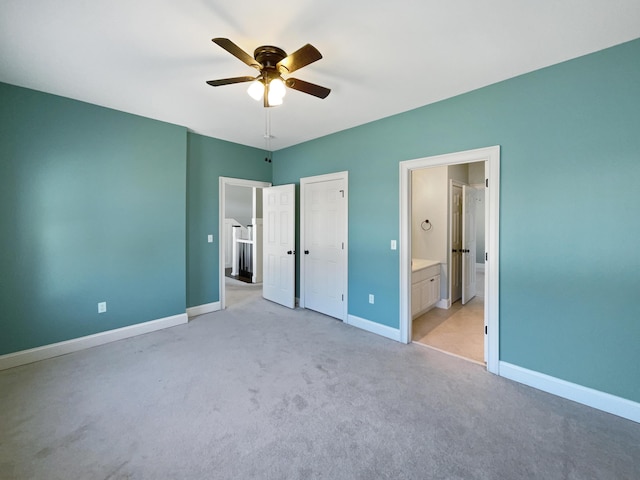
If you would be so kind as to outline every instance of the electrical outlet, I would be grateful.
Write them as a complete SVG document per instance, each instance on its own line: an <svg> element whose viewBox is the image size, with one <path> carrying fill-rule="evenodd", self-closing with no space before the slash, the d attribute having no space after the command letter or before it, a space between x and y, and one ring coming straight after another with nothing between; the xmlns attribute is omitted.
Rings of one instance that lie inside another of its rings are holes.
<svg viewBox="0 0 640 480"><path fill-rule="evenodd" d="M208 235L208 243L213 243L213 237L214 239L213 235Z"/></svg>
<svg viewBox="0 0 640 480"><path fill-rule="evenodd" d="M98 305L98 313L105 313L107 310L107 306L106 302L99 302Z"/></svg>
<svg viewBox="0 0 640 480"><path fill-rule="evenodd" d="M370 304L374 304L374 301L375 299L373 294L369 294L369 302Z"/></svg>
<svg viewBox="0 0 640 480"><path fill-rule="evenodd" d="M397 248L397 241L395 240L391 240L391 250L396 250Z"/></svg>

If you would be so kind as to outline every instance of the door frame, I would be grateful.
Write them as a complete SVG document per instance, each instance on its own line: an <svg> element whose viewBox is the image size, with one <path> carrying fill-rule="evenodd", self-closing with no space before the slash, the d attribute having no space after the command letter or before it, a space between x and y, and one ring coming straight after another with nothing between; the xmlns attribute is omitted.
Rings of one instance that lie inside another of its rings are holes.
<svg viewBox="0 0 640 480"><path fill-rule="evenodd" d="M399 164L400 176L400 254L400 341L408 344L411 340L411 327L412 323L410 307L411 303L411 171L429 167L471 163L484 161L486 185L485 194L485 301L484 312L487 329L486 338L487 352L487 371L499 375L499 230L500 156L500 145L404 161Z"/></svg>
<svg viewBox="0 0 640 480"><path fill-rule="evenodd" d="M474 234L472 237L467 231L467 217L470 209L468 203L467 197L470 193L475 199L475 187L465 184L462 188L463 193L462 198L462 238L463 250L462 265L462 295L461 304L465 305L476 296L477 292L476 279L476 232L477 228L475 214L475 203L473 203L473 216ZM468 297L469 292L466 291L465 282L465 277L469 280L469 275L465 273L468 269L469 264L471 264L472 275L470 276L474 287L472 296ZM467 251L467 248L470 236L472 238L474 249ZM467 296L466 301L464 296Z"/></svg>
<svg viewBox="0 0 640 480"><path fill-rule="evenodd" d="M240 186L252 188L261 188L273 186L271 182L258 181L219 176L219 230L218 234L219 254L219 293L220 309L224 310L226 307L225 264L225 259L226 239L224 229L224 224L226 204L225 200L226 186L229 185Z"/></svg>
<svg viewBox="0 0 640 480"><path fill-rule="evenodd" d="M344 290L344 297L342 313L340 320L346 323L348 314L348 231L348 191L349 187L348 176L348 171L344 171L327 174L300 178L300 248L302 254L299 255L300 261L300 289L299 306L305 309L305 281L306 265L305 256L302 252L304 250L305 240L305 188L306 184L338 180L344 180L345 187L344 218L344 222L343 226L345 234L345 241L342 271Z"/></svg>

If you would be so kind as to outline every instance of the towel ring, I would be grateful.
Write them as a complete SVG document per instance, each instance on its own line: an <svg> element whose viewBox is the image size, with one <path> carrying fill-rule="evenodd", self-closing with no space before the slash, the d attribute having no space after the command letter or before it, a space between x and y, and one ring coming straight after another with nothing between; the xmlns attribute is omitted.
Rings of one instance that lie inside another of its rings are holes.
<svg viewBox="0 0 640 480"><path fill-rule="evenodd" d="M431 230L433 226L432 225L428 219L425 219L421 224L421 228L425 231L429 231ZM429 228L425 228L426 225Z"/></svg>

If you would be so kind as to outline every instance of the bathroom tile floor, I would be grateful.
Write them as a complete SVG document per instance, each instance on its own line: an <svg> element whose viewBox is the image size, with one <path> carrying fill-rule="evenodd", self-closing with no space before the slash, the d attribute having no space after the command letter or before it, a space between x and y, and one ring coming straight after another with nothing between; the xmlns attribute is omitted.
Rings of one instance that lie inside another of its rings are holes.
<svg viewBox="0 0 640 480"><path fill-rule="evenodd" d="M484 302L482 297L477 296L463 306L460 301L455 302L450 309L434 308L413 320L412 331L412 341L424 345L471 360L478 363L484 364L484 338L483 334L484 322Z"/></svg>

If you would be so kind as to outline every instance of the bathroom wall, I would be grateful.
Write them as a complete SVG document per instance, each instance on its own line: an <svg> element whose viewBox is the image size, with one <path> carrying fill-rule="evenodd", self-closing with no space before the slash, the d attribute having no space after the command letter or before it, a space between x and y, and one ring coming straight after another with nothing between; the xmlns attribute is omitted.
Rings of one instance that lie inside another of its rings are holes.
<svg viewBox="0 0 640 480"><path fill-rule="evenodd" d="M448 173L448 179L460 182L464 184L469 184L469 164L459 164L457 165L451 165L447 167Z"/></svg>
<svg viewBox="0 0 640 480"><path fill-rule="evenodd" d="M468 164L468 178L469 184L474 185L485 184L485 162L475 162Z"/></svg>
<svg viewBox="0 0 640 480"><path fill-rule="evenodd" d="M448 218L447 209L447 167L442 166L417 170L412 173L412 257L436 260L443 263L447 263L447 248ZM428 219L432 227L427 231L421 229L421 223Z"/></svg>
<svg viewBox="0 0 640 480"><path fill-rule="evenodd" d="M421 258L435 260L441 262L441 298L448 298L448 236L449 232L448 219L448 167L441 166L412 171L412 258ZM426 231L422 228L422 224L428 218L430 227L425 225Z"/></svg>

